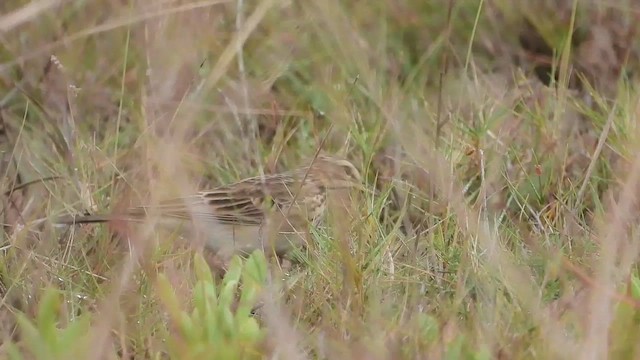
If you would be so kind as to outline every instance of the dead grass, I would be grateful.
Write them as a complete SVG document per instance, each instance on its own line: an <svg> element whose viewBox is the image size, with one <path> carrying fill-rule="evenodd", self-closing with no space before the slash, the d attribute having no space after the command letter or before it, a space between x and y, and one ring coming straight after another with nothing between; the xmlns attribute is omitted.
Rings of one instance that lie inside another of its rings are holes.
<svg viewBox="0 0 640 360"><path fill-rule="evenodd" d="M149 2L5 1L0 6L0 114L2 145L4 239L0 264L2 357L23 358L79 356L85 358L189 358L226 348L223 358L241 357L239 343L252 347L243 357L317 358L636 358L640 297L637 254L638 131L635 120L640 104L635 85L638 45L635 36L638 8L601 2L525 2L483 1L290 2L275 0L254 2L213 0ZM207 276L193 262L195 250L156 230L153 219L119 237L107 225L57 229L42 220L61 213L107 211L132 204L149 203L253 175L282 171L315 152L326 137L325 151L346 154L364 172L369 193L351 200L347 216L337 216L314 232L315 243L294 255L298 263L284 271L274 266L262 294L258 313L260 337L252 322L234 316L222 297L224 286L208 289ZM219 291L220 299L204 301L199 291ZM212 335L229 324L226 336ZM232 321L218 327L212 318Z"/></svg>

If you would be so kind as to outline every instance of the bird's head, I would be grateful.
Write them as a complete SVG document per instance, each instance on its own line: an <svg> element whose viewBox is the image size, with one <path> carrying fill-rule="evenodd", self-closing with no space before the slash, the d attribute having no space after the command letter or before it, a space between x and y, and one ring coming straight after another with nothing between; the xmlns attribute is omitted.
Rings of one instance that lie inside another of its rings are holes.
<svg viewBox="0 0 640 360"><path fill-rule="evenodd" d="M312 176L320 180L326 188L339 188L362 187L362 178L360 173L356 167L349 161L343 158L326 155L318 155L312 162L309 172Z"/></svg>

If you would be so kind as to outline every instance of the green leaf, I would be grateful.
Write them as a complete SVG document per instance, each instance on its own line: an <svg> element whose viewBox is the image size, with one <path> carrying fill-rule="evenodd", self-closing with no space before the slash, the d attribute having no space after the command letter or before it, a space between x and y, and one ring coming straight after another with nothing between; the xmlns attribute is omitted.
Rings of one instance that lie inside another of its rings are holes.
<svg viewBox="0 0 640 360"><path fill-rule="evenodd" d="M446 351L445 358L453 360L454 359L459 359L464 358L462 355L464 341L464 337L462 336L457 336L452 342L448 344Z"/></svg>
<svg viewBox="0 0 640 360"><path fill-rule="evenodd" d="M11 343L7 343L7 347L6 349L8 356L9 359L14 360L22 360L24 359L23 355L15 344Z"/></svg>
<svg viewBox="0 0 640 360"><path fill-rule="evenodd" d="M419 326L421 330L421 337L430 342L435 341L439 336L439 325L437 320L431 316L427 314L423 313L418 313L418 320Z"/></svg>
<svg viewBox="0 0 640 360"><path fill-rule="evenodd" d="M238 330L238 337L244 342L257 342L262 340L263 335L258 323L256 319L249 317L240 323Z"/></svg>
<svg viewBox="0 0 640 360"><path fill-rule="evenodd" d="M59 348L64 350L65 349L78 349L82 344L85 339L84 338L88 332L90 327L90 318L87 316L82 316L75 319L62 331L59 334L57 343Z"/></svg>
<svg viewBox="0 0 640 360"><path fill-rule="evenodd" d="M226 307L220 309L220 314L221 328L225 335L229 337L233 336L236 329L234 316L231 312L230 308Z"/></svg>
<svg viewBox="0 0 640 360"><path fill-rule="evenodd" d="M179 327L181 332L184 336L187 341L191 343L198 339L195 335L194 325L191 317L185 312L181 312L179 318Z"/></svg>
<svg viewBox="0 0 640 360"><path fill-rule="evenodd" d="M218 325L219 319L215 311L210 312L212 313L207 314L207 320L202 325L206 330L206 337L204 340L211 344L215 344L221 341L223 335L220 330Z"/></svg>
<svg viewBox="0 0 640 360"><path fill-rule="evenodd" d="M266 260L263 254L255 254L246 261L238 256L232 258L229 268L221 283L216 284L206 264L200 256L196 256L194 261L197 280L192 293L194 308L189 314L179 304L174 291L164 275L159 276L157 286L161 300L168 309L173 319L178 325L178 332L184 342L175 341L180 337L169 335L169 350L172 356L183 358L242 358L246 355L243 349L255 347L264 335L259 323L249 315L262 286L266 272ZM242 285L240 297L240 305L237 310L232 311L239 285ZM259 350L253 350L257 354Z"/></svg>
<svg viewBox="0 0 640 360"><path fill-rule="evenodd" d="M243 287L238 307L236 313L236 318L240 318L250 316L250 313L254 306L255 305L258 293L258 287L245 284Z"/></svg>
<svg viewBox="0 0 640 360"><path fill-rule="evenodd" d="M631 278L631 294L634 299L640 299L640 279L635 275L634 274Z"/></svg>
<svg viewBox="0 0 640 360"><path fill-rule="evenodd" d="M492 359L491 352L486 348L482 348L482 349L474 353L472 357L473 357L474 360L488 360Z"/></svg>
<svg viewBox="0 0 640 360"><path fill-rule="evenodd" d="M36 358L40 358L45 359L47 355L52 353L52 349L50 348L49 344L44 341L43 340L38 330L23 313L19 313L16 315L16 319L21 332L23 338L28 345L28 347L36 356Z"/></svg>
<svg viewBox="0 0 640 360"><path fill-rule="evenodd" d="M206 297L205 292L205 286L207 285L202 282L198 282L195 286L193 293L193 302L195 307L194 311L196 311L202 316L206 316L210 311L209 307L210 305Z"/></svg>
<svg viewBox="0 0 640 360"><path fill-rule="evenodd" d="M228 283L236 283L240 280L242 273L243 264L242 259L236 255L232 257L232 258L228 269L223 279L223 287Z"/></svg>
<svg viewBox="0 0 640 360"><path fill-rule="evenodd" d="M214 280L210 269L207 263L203 257L199 252L194 255L194 267L196 275L197 280L213 284Z"/></svg>
<svg viewBox="0 0 640 360"><path fill-rule="evenodd" d="M219 306L224 307L230 307L234 301L238 283L237 281L227 281L223 286L220 297L219 302Z"/></svg>
<svg viewBox="0 0 640 360"><path fill-rule="evenodd" d="M206 283L203 287L205 300L210 306L209 311L211 311L218 306L218 297L215 284L211 283Z"/></svg>
<svg viewBox="0 0 640 360"><path fill-rule="evenodd" d="M174 322L179 323L181 316L182 311L179 302L169 281L167 277L163 274L159 274L156 282L158 295L161 302L167 310Z"/></svg>
<svg viewBox="0 0 640 360"><path fill-rule="evenodd" d="M54 351L56 351L58 334L57 333L57 320L58 314L61 304L61 297L58 291L54 289L48 288L45 292L43 297L40 302L36 321L40 335L47 344L52 347Z"/></svg>
<svg viewBox="0 0 640 360"><path fill-rule="evenodd" d="M244 267L243 276L243 282L253 282L257 283L262 284L266 281L267 269L267 261L263 252L261 251L254 251L250 256L246 262Z"/></svg>
<svg viewBox="0 0 640 360"><path fill-rule="evenodd" d="M202 315L198 310L199 309L194 309L190 317L191 328L190 329L189 337L192 341L197 342L201 342L205 337L206 329L203 322Z"/></svg>

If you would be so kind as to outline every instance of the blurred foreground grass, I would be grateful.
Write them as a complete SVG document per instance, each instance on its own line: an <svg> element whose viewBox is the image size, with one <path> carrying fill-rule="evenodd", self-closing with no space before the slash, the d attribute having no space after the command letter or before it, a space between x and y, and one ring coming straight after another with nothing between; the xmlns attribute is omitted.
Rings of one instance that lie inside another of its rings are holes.
<svg viewBox="0 0 640 360"><path fill-rule="evenodd" d="M1 264L0 355L13 358L381 358L637 358L640 296L637 189L639 185L637 63L637 7L630 2L472 1L155 1L8 1L0 3L0 119L2 130L4 228ZM288 168L315 152L326 137L325 151L346 155L363 171L367 188L379 190L353 199L351 220L341 219L314 230L314 244L296 253L292 268L281 269L257 254L245 261L237 258L223 280L211 275L201 254L146 225L125 238L113 235L108 226L54 228L39 219L70 212L97 212L187 194L198 189Z"/></svg>

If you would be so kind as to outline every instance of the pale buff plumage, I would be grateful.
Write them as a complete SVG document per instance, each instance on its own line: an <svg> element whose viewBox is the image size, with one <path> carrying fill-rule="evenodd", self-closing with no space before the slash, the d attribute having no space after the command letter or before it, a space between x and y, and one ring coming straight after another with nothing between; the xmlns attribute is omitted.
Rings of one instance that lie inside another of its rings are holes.
<svg viewBox="0 0 640 360"><path fill-rule="evenodd" d="M247 252L261 248L282 254L292 247L306 243L307 226L318 221L326 207L328 193L361 186L361 178L357 169L348 161L340 158L321 155L312 161L310 166L306 166L285 173L254 177L231 184L218 187L211 190L201 191L191 196L165 201L154 207L142 206L129 209L122 214L71 216L59 218L55 222L59 224L73 224L106 222L114 220L139 221L149 215L157 215L163 224L178 224L190 226L204 236L206 247L220 254L227 255L240 252Z"/></svg>

